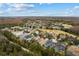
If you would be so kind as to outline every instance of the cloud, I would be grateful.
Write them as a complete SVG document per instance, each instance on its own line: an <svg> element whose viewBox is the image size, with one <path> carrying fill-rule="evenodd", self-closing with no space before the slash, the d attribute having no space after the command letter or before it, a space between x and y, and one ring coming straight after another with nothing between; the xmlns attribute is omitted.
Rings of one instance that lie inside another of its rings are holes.
<svg viewBox="0 0 79 59"><path fill-rule="evenodd" d="M3 15L7 15L5 16L12 15L24 15L22 14L26 15L27 13L34 12L30 9L28 8L34 8L36 6L34 4L30 4L22 3L1 3L0 6L0 16Z"/></svg>
<svg viewBox="0 0 79 59"><path fill-rule="evenodd" d="M8 4L12 7L18 8L25 7L34 7L34 4L30 4L20 3L14 3L12 4Z"/></svg>
<svg viewBox="0 0 79 59"><path fill-rule="evenodd" d="M77 6L70 7L72 8L68 8L64 11L63 15L72 16L79 16L79 6L75 5Z"/></svg>
<svg viewBox="0 0 79 59"><path fill-rule="evenodd" d="M30 4L20 3L9 3L11 4L6 4L9 6L7 10L7 11L11 12L9 11L18 11L16 12L26 9L35 7L34 6L34 4Z"/></svg>
<svg viewBox="0 0 79 59"><path fill-rule="evenodd" d="M46 4L45 3L39 3L40 6L37 7L42 7L43 4L45 4L47 7L48 8L48 6L47 5L49 5L49 7L50 9L45 9L43 8L43 9L39 9L39 8L37 9L36 4L31 4L31 3L7 3L7 4L0 4L0 16L2 14L2 15L5 15L6 14L6 15L12 15L12 16L14 15L15 16L15 15L26 15L26 16L29 16L32 15L32 16L35 15L35 16L40 16L41 15L41 16L74 16L75 15L76 16L76 15L79 15L79 6L77 5L72 7L69 7L64 9L57 9L57 10L56 9L53 9L54 7L52 7L50 8L50 5L51 3L46 3ZM46 5L46 4L48 4ZM44 7L44 6L43 7Z"/></svg>
<svg viewBox="0 0 79 59"><path fill-rule="evenodd" d="M73 15L75 16L79 16L79 6L77 5L75 6L71 9L69 10L71 10Z"/></svg>
<svg viewBox="0 0 79 59"><path fill-rule="evenodd" d="M74 9L79 9L79 6L74 6Z"/></svg>
<svg viewBox="0 0 79 59"><path fill-rule="evenodd" d="M75 5L77 6L70 7L69 9L69 7L65 9L58 10L54 10L53 8L53 10L45 11L42 12L42 11L35 13L38 14L51 16L79 16L79 6Z"/></svg>
<svg viewBox="0 0 79 59"><path fill-rule="evenodd" d="M1 14L4 12L0 11L0 15Z"/></svg>

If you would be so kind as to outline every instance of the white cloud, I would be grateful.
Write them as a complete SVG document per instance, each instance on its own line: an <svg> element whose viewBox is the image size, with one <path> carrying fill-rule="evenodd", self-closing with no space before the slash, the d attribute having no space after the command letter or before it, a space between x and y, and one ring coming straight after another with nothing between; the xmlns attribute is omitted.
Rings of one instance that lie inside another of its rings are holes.
<svg viewBox="0 0 79 59"><path fill-rule="evenodd" d="M49 15L52 16L52 15L56 15L56 16L73 16L74 15L76 16L76 15L79 15L79 6L77 5L77 6L73 6L74 7L66 8L66 9L60 9L60 10L51 9L50 10L48 9L48 10L32 9L32 8L34 8L35 6L34 4L30 4L28 3L27 5L26 3L9 3L7 4L7 8L5 10L3 10L4 8L2 8L4 6L4 4L0 4L0 14L3 14L6 13L6 14L10 14L10 15L27 15L28 16L28 15L37 15L38 16L38 15ZM39 3L42 6L44 3ZM47 3L47 4L51 4L51 3ZM29 9L30 7L31 9ZM2 9L1 8L2 8ZM19 13L19 14L18 14Z"/></svg>
<svg viewBox="0 0 79 59"><path fill-rule="evenodd" d="M7 11L11 12L9 11L19 11L24 9L25 8L31 8L32 7L33 9L34 5L35 4L31 4L19 3L9 3L11 4L6 4L9 6L7 10Z"/></svg>
<svg viewBox="0 0 79 59"><path fill-rule="evenodd" d="M20 3L15 3L13 4L8 4L11 6L16 8L27 7L34 7L34 4L30 4Z"/></svg>
<svg viewBox="0 0 79 59"><path fill-rule="evenodd" d="M79 6L74 6L74 9L79 9Z"/></svg>
<svg viewBox="0 0 79 59"><path fill-rule="evenodd" d="M78 12L79 14L79 6L75 6L71 9L70 9L73 15L78 16L79 16Z"/></svg>
<svg viewBox="0 0 79 59"><path fill-rule="evenodd" d="M67 8L64 12L62 11L63 12L62 15L73 16L79 16L79 6L73 6L75 7Z"/></svg>
<svg viewBox="0 0 79 59"><path fill-rule="evenodd" d="M0 10L0 15L6 14L5 13L5 12Z"/></svg>
<svg viewBox="0 0 79 59"><path fill-rule="evenodd" d="M1 14L4 12L0 11L0 15Z"/></svg>

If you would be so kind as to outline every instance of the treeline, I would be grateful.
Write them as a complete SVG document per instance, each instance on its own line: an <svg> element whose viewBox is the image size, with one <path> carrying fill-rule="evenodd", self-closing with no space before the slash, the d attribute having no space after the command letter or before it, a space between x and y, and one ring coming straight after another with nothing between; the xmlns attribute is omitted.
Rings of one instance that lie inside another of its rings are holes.
<svg viewBox="0 0 79 59"><path fill-rule="evenodd" d="M60 29L71 34L73 34L77 36L79 35L79 32L72 29ZM74 29L75 29L75 28L74 27Z"/></svg>
<svg viewBox="0 0 79 59"><path fill-rule="evenodd" d="M6 28L10 28L16 26L23 26L25 24L23 23L19 24L0 24L0 29L2 29L6 27Z"/></svg>
<svg viewBox="0 0 79 59"><path fill-rule="evenodd" d="M0 33L0 56L23 56L27 55L28 56L32 55L32 54L22 50L20 46L14 45L9 42L10 41L6 39L8 38L6 38L2 35Z"/></svg>

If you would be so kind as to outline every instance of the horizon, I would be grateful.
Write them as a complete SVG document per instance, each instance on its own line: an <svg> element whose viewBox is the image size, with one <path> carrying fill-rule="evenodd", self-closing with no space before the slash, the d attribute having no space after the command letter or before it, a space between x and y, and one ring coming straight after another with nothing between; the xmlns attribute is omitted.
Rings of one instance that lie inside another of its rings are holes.
<svg viewBox="0 0 79 59"><path fill-rule="evenodd" d="M18 17L79 17L79 16L0 16L1 17L15 17L13 18Z"/></svg>

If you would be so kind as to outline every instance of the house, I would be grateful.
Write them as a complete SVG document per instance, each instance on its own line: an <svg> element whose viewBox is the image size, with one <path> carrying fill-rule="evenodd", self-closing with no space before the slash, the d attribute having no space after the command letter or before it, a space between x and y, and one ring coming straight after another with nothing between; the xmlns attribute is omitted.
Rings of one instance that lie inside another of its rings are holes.
<svg viewBox="0 0 79 59"><path fill-rule="evenodd" d="M56 44L56 46L54 48L56 52L63 51L65 50L66 46L63 44Z"/></svg>
<svg viewBox="0 0 79 59"><path fill-rule="evenodd" d="M56 39L52 39L53 44L54 43L57 43L57 40Z"/></svg>
<svg viewBox="0 0 79 59"><path fill-rule="evenodd" d="M22 27L18 26L13 26L15 27L11 27L11 29L24 29Z"/></svg>
<svg viewBox="0 0 79 59"><path fill-rule="evenodd" d="M44 38L39 38L37 41L42 47L45 43L45 39Z"/></svg>
<svg viewBox="0 0 79 59"><path fill-rule="evenodd" d="M66 54L64 55L71 56L79 56L79 47L72 45L73 46L68 46L66 52Z"/></svg>
<svg viewBox="0 0 79 59"><path fill-rule="evenodd" d="M0 30L4 31L6 30L9 31L10 31L10 29L6 27Z"/></svg>
<svg viewBox="0 0 79 59"><path fill-rule="evenodd" d="M13 34L17 37L19 37L22 33L23 35L23 31L11 31L12 35Z"/></svg>
<svg viewBox="0 0 79 59"><path fill-rule="evenodd" d="M55 43L51 42L53 41L48 39L45 43L44 46L47 47L54 47L55 45Z"/></svg>
<svg viewBox="0 0 79 59"><path fill-rule="evenodd" d="M32 38L32 36L30 35L27 34L29 33L24 33L20 35L19 38L25 40L31 40Z"/></svg>

